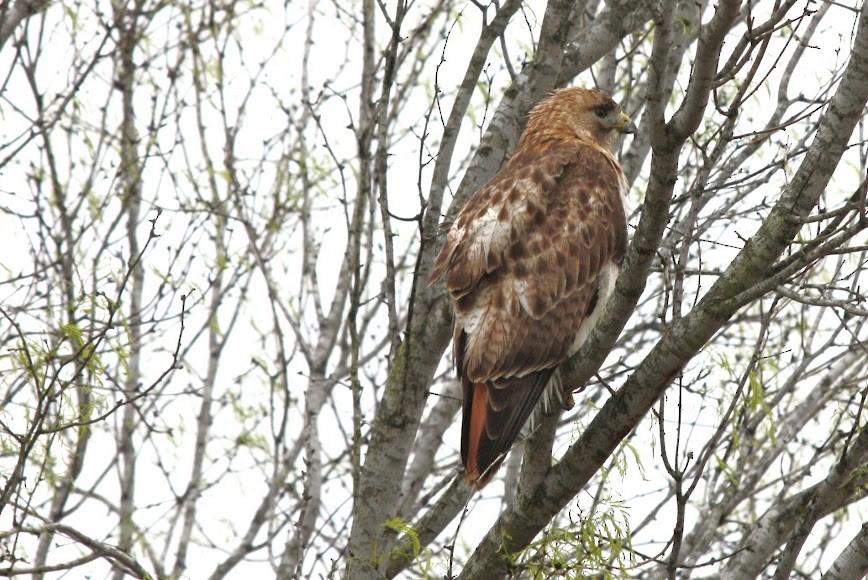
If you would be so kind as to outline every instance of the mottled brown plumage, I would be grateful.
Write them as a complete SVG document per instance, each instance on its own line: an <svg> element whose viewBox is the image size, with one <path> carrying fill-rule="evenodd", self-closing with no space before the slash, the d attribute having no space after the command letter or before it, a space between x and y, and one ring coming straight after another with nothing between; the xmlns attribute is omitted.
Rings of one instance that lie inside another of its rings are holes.
<svg viewBox="0 0 868 580"><path fill-rule="evenodd" d="M634 132L635 126L608 95L597 89L566 88L556 91L534 108L514 154L488 184L472 196L453 223L431 273L431 285L443 279L455 305L454 358L464 388L462 454L467 482L480 488L489 481L543 393L557 365L575 352L589 333L610 294L627 246L627 226L622 198L628 185L610 147L618 133Z"/></svg>

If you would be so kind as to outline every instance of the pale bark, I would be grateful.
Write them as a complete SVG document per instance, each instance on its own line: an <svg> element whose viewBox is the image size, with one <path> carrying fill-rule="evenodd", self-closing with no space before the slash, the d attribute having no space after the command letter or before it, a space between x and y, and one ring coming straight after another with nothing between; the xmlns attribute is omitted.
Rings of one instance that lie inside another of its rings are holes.
<svg viewBox="0 0 868 580"><path fill-rule="evenodd" d="M857 578L863 578L868 572L868 523L866 523L841 553L829 569L823 576L823 580L847 580Z"/></svg>

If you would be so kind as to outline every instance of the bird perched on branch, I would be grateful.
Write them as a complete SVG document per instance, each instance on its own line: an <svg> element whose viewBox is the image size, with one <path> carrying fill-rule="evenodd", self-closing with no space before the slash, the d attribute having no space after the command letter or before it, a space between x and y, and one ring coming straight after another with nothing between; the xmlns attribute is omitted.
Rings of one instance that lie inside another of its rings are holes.
<svg viewBox="0 0 868 580"><path fill-rule="evenodd" d="M461 453L468 483L480 489L491 479L551 380L557 366L577 351L599 317L612 290L627 247L627 226L623 198L627 190L627 181L611 150L619 133L635 133L635 125L612 98L599 89L566 88L558 90L534 107L514 154L488 184L471 196L451 227L431 273L430 286L443 279L455 306L453 357L464 389Z"/></svg>

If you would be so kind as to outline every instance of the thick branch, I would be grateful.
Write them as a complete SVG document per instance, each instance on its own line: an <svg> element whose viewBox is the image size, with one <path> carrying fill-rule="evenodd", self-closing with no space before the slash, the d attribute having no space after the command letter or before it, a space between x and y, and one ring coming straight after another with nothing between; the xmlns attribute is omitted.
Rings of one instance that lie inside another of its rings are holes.
<svg viewBox="0 0 868 580"><path fill-rule="evenodd" d="M855 578L861 578L868 574L868 523L865 523L857 534L841 553L830 568L822 578L824 580L845 580Z"/></svg>
<svg viewBox="0 0 868 580"><path fill-rule="evenodd" d="M0 50L4 46L7 41L13 36L16 30L24 21L46 9L50 5L50 0L17 0L8 9L0 10Z"/></svg>

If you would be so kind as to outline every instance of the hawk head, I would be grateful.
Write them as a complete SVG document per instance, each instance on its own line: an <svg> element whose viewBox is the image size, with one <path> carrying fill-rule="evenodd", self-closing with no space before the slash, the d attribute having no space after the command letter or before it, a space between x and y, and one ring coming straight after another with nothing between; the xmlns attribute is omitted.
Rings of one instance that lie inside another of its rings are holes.
<svg viewBox="0 0 868 580"><path fill-rule="evenodd" d="M636 132L636 126L611 97L599 89L587 89L572 87L557 90L538 104L531 110L528 123L519 144L519 148L526 142L536 142L547 139L579 139L592 142L611 151L613 145L619 134Z"/></svg>

